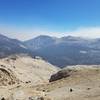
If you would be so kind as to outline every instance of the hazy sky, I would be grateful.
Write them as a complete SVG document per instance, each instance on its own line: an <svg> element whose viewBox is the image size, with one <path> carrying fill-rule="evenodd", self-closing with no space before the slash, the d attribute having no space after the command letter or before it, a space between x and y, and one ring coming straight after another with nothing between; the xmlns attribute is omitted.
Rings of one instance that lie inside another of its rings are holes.
<svg viewBox="0 0 100 100"><path fill-rule="evenodd" d="M44 34L45 35L58 36L58 37L62 36L67 35L81 36L94 38L95 37L100 37L100 0L0 0L0 33L11 37L16 38L23 40L28 40L26 39L32 38L36 36Z"/></svg>

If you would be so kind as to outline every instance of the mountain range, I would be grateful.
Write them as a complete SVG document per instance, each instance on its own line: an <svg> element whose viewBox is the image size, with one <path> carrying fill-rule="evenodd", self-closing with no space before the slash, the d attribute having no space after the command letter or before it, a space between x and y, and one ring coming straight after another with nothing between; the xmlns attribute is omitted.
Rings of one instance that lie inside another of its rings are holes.
<svg viewBox="0 0 100 100"><path fill-rule="evenodd" d="M33 51L34 51L37 56L40 56L54 65L56 65L60 67L63 67L69 65L75 65L79 64L83 65L87 65L100 64L100 39L85 39L85 38L69 36L60 38L45 36L40 36L35 38L24 42L27 47L28 48Z"/></svg>
<svg viewBox="0 0 100 100"><path fill-rule="evenodd" d="M59 38L55 37L45 36L47 35L41 35L37 37L30 40L26 41L23 42L16 39L12 39L7 37L0 34L0 57L4 57L8 56L12 54L22 54L20 53L31 55L32 57L36 56L40 56L41 57L45 60L49 62L54 65L61 67L64 67L68 65L95 65L100 64L100 40L99 38L95 39L88 39L79 37L67 36Z"/></svg>
<svg viewBox="0 0 100 100"><path fill-rule="evenodd" d="M23 54L21 53L26 54L31 54L31 52L24 44L24 43L16 39L12 39L0 34L0 58L1 58L14 54Z"/></svg>

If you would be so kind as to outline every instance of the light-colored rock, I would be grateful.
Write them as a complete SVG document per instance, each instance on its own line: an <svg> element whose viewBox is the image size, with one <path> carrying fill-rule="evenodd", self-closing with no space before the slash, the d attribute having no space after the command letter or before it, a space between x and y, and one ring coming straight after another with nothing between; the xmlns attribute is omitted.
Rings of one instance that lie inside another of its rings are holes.
<svg viewBox="0 0 100 100"><path fill-rule="evenodd" d="M58 68L52 65L47 62L46 62L41 59L34 59L28 56L13 56L15 57L10 57L0 60L0 65L3 65L1 66L3 69L10 70L12 75L13 72L14 75L12 76L16 76L16 77L20 82L29 83L35 84L40 83L48 82L49 78L53 73L57 72Z"/></svg>

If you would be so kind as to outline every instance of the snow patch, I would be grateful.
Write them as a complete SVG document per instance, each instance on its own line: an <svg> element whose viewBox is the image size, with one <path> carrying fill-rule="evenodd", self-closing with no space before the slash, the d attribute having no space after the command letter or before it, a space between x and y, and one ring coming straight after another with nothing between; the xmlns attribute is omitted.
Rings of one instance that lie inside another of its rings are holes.
<svg viewBox="0 0 100 100"><path fill-rule="evenodd" d="M88 52L86 51L80 51L80 53L85 54Z"/></svg>
<svg viewBox="0 0 100 100"><path fill-rule="evenodd" d="M20 44L20 47L27 49L27 47L23 46L25 45Z"/></svg>

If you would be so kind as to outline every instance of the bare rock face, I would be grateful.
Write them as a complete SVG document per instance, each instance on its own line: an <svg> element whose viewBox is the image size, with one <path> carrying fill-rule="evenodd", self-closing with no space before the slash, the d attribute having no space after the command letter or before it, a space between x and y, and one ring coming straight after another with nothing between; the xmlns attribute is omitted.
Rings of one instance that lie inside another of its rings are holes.
<svg viewBox="0 0 100 100"><path fill-rule="evenodd" d="M0 98L1 96L0 100L51 100L45 95L45 91L38 91L33 88L32 87L36 85L48 84L50 76L55 73L58 72L59 68L56 67L41 59L36 59L26 55L13 55L6 58L0 59Z"/></svg>
<svg viewBox="0 0 100 100"><path fill-rule="evenodd" d="M12 85L18 82L17 81L17 80L14 74L8 69L4 68L0 68L0 86L3 86Z"/></svg>
<svg viewBox="0 0 100 100"><path fill-rule="evenodd" d="M25 55L13 55L6 58L2 59L0 59L0 86L12 85L16 83L24 83L29 84L44 83L49 81L49 77L53 74L58 71L58 68L41 59L34 59L29 56ZM16 82L17 78L20 81Z"/></svg>
<svg viewBox="0 0 100 100"><path fill-rule="evenodd" d="M63 70L59 71L55 74L52 75L49 81L50 82L51 82L64 78L69 77L72 71L73 70L67 69L69 70Z"/></svg>

